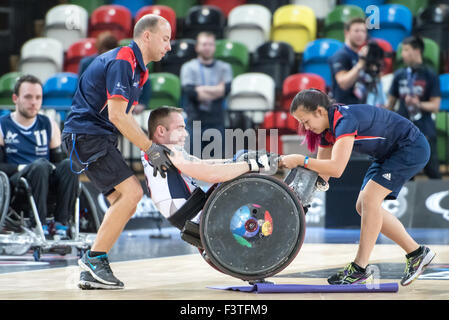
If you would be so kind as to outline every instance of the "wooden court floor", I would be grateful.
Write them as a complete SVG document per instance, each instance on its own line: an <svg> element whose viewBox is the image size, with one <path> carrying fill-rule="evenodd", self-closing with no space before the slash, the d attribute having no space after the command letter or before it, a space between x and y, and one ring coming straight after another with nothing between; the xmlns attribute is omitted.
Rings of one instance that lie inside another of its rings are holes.
<svg viewBox="0 0 449 320"><path fill-rule="evenodd" d="M399 286L399 291L395 293L287 293L267 294L247 293L209 289L208 286L241 286L247 283L221 273L212 268L197 254L179 256L111 263L115 275L125 283L125 289L112 291L104 290L85 291L78 289L76 285L79 278L79 267L75 266L42 270L0 274L0 300L167 300L314 300L449 300L449 280L434 280L420 279L405 287ZM266 280L279 284L308 284L327 285L326 277L296 277L295 274L314 273L319 274L323 269L340 268L353 259L357 249L357 244L311 244L305 243L295 260L279 274ZM405 259L402 251L397 245L377 244L372 255L371 264L387 264L400 265L401 271L405 268ZM437 255L432 263L449 265L449 246L439 245L430 245ZM399 282L401 279L383 279L381 274L380 283Z"/></svg>

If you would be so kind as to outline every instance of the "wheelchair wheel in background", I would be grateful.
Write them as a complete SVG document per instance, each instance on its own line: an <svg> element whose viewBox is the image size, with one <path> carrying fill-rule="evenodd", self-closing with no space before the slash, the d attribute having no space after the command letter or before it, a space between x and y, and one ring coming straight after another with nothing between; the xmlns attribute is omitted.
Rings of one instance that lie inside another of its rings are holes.
<svg viewBox="0 0 449 320"><path fill-rule="evenodd" d="M103 219L103 215L98 211L95 201L87 187L82 183L80 183L80 231L88 233L96 233L100 226Z"/></svg>
<svg viewBox="0 0 449 320"><path fill-rule="evenodd" d="M10 189L9 178L4 172L0 171L0 230L2 230L5 225L10 203Z"/></svg>
<svg viewBox="0 0 449 320"><path fill-rule="evenodd" d="M292 190L282 181L272 177L255 174L247 174L218 186L208 199L203 209L200 227L200 234L203 246L211 264L224 273L246 281L253 280L261 280L274 275L284 269L296 257L304 241L305 229L305 218L301 202Z"/></svg>

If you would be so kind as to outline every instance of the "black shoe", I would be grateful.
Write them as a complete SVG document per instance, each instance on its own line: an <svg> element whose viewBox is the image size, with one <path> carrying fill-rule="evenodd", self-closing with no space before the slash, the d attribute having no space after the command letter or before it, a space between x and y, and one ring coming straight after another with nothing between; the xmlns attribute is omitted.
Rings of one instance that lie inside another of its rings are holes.
<svg viewBox="0 0 449 320"><path fill-rule="evenodd" d="M95 257L89 257L90 249L78 261L79 266L84 270L89 272L92 277L99 282L106 285L110 286L114 286L120 289L124 287L124 284L114 276L109 264L108 258L107 254Z"/></svg>
<svg viewBox="0 0 449 320"><path fill-rule="evenodd" d="M100 282L94 279L88 271L82 271L80 275L80 279L78 285L79 288L83 290L107 289L112 290L122 289L124 287L120 287L115 285L107 285Z"/></svg>
<svg viewBox="0 0 449 320"><path fill-rule="evenodd" d="M427 247L425 245L422 249L422 253L414 257L407 258L406 263L405 273L400 283L404 286L408 285L418 278L422 273L427 266L431 263L436 254Z"/></svg>
<svg viewBox="0 0 449 320"><path fill-rule="evenodd" d="M355 264L352 262L345 266L346 267L342 270L333 275L328 278L328 283L332 285L349 284L365 284L371 282L373 279L373 272L370 266L368 265L364 272L359 270Z"/></svg>

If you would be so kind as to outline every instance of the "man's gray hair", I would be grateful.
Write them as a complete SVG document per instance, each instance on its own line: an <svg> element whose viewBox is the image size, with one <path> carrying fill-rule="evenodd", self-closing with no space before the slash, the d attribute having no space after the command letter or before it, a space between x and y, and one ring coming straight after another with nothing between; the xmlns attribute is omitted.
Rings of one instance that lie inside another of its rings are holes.
<svg viewBox="0 0 449 320"><path fill-rule="evenodd" d="M165 20L166 22L166 19L158 15L152 14L147 14L140 18L135 25L133 33L133 37L134 39L140 37L144 31L148 30L152 32L156 32L158 28L158 25L161 20Z"/></svg>

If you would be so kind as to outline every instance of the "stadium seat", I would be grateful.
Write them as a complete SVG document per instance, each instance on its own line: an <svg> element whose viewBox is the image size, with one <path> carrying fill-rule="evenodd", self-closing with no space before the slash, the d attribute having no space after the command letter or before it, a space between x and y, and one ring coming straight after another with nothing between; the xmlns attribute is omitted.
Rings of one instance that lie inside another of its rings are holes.
<svg viewBox="0 0 449 320"><path fill-rule="evenodd" d="M101 33L105 31L109 31L119 40L124 38L128 38L132 36L132 15L129 9L123 6L119 5L104 5L94 10L90 18L90 26L89 37L95 38Z"/></svg>
<svg viewBox="0 0 449 320"><path fill-rule="evenodd" d="M175 11L171 8L167 6L161 5L150 5L152 6L147 6L143 7L139 10L138 11L135 16L135 20L136 22L143 16L147 14L155 14L163 17L170 23L171 29L171 40L174 40L176 37L177 26L176 15Z"/></svg>
<svg viewBox="0 0 449 320"><path fill-rule="evenodd" d="M252 119L254 123L258 124L262 122L264 112L274 109L275 101L275 84L273 79L269 76L263 73L245 73L234 78L231 85L231 91L228 100L228 111L245 111Z"/></svg>
<svg viewBox="0 0 449 320"><path fill-rule="evenodd" d="M171 41L171 50L160 60L162 72L166 72L174 74L179 76L182 65L192 59L196 58L197 56L195 49L196 40L190 39L179 39Z"/></svg>
<svg viewBox="0 0 449 320"><path fill-rule="evenodd" d="M442 74L440 75L439 76L440 87L441 97L441 101L440 110L442 110L449 111L449 74Z"/></svg>
<svg viewBox="0 0 449 320"><path fill-rule="evenodd" d="M314 12L317 19L325 19L326 17L334 8L336 6L337 0L290 0L291 4L300 5L304 5L310 7Z"/></svg>
<svg viewBox="0 0 449 320"><path fill-rule="evenodd" d="M232 9L234 9L234 8L245 4L247 0L225 0L227 1L219 0L204 0L203 3L205 5L210 5L215 6L220 8L225 16L227 18Z"/></svg>
<svg viewBox="0 0 449 320"><path fill-rule="evenodd" d="M416 16L421 9L423 9L427 8L429 4L429 0L387 0L386 3L391 4L400 4L406 6L411 12L413 16Z"/></svg>
<svg viewBox="0 0 449 320"><path fill-rule="evenodd" d="M423 38L424 44L423 63L429 65L438 75L440 68L440 49L438 45L434 40L427 38ZM402 50L402 42L398 47L396 54L395 69L403 67L404 65L401 54Z"/></svg>
<svg viewBox="0 0 449 320"><path fill-rule="evenodd" d="M312 41L307 45L303 55L302 65L299 71L306 73L312 73L320 75L326 82L327 86L332 86L332 77L329 63L328 62L329 58L336 54L334 53L344 46L344 43L334 39L318 39L313 41Z"/></svg>
<svg viewBox="0 0 449 320"><path fill-rule="evenodd" d="M285 5L276 10L273 16L272 33L272 41L283 41L291 44L296 53L302 53L306 47L307 43L316 39L317 31L317 23L315 15L312 9L306 6L296 5Z"/></svg>
<svg viewBox="0 0 449 320"><path fill-rule="evenodd" d="M393 55L394 53L392 48L389 42L383 39L381 39L373 38L372 40L376 41L376 42L383 50L385 54L389 55L384 58L383 64L383 68L381 72L382 76L393 72Z"/></svg>
<svg viewBox="0 0 449 320"><path fill-rule="evenodd" d="M292 46L285 42L274 42L270 41L263 44L257 48L253 55L250 68L251 72L262 72L272 77L275 82L276 91L281 92L284 79L292 73L295 63L295 53Z"/></svg>
<svg viewBox="0 0 449 320"><path fill-rule="evenodd" d="M344 24L350 20L354 18L365 18L365 13L360 7L352 5L337 5L326 17L324 21L324 30L323 34L325 38L329 38L338 40L344 43Z"/></svg>
<svg viewBox="0 0 449 320"><path fill-rule="evenodd" d="M223 38L223 31L226 22L225 17L222 11L218 7L212 6L193 6L189 11L185 19L183 34L183 38L189 38L196 39L197 34L203 31L207 31L215 34L217 39Z"/></svg>
<svg viewBox="0 0 449 320"><path fill-rule="evenodd" d="M14 104L12 100L12 96L14 89L15 84L19 78L22 74L19 72L10 72L5 74L0 77L0 109L4 109L9 108L7 109L13 110L14 108L13 106Z"/></svg>
<svg viewBox="0 0 449 320"><path fill-rule="evenodd" d="M126 7L131 13L133 17L136 17L137 12L143 7L148 6L153 4L153 0L131 0L133 1L127 0L110 0L109 3L113 5L120 5Z"/></svg>
<svg viewBox="0 0 449 320"><path fill-rule="evenodd" d="M290 0L247 0L246 3L249 4L253 4L262 5L270 10L270 11L273 15L275 11L282 6L286 5L291 4Z"/></svg>
<svg viewBox="0 0 449 320"><path fill-rule="evenodd" d="M45 36L48 38L53 38L60 41L62 43L64 51L67 51L70 46L77 41L86 38L88 30L88 13L86 9L77 5L57 5L48 11L45 17Z"/></svg>
<svg viewBox="0 0 449 320"><path fill-rule="evenodd" d="M89 15L90 16L94 10L101 6L109 3L109 0L70 0L69 2L70 4L74 4L82 7L87 10L87 11Z"/></svg>
<svg viewBox="0 0 449 320"><path fill-rule="evenodd" d="M257 47L270 39L271 23L272 14L267 8L261 5L247 5L249 4L236 7L231 11L228 17L228 22L226 32L226 38L232 41L237 41L245 44L250 52L254 52Z"/></svg>
<svg viewBox="0 0 449 320"><path fill-rule="evenodd" d="M93 55L97 53L97 49L95 45L97 39L93 38L85 38L87 39L80 40L72 44L67 51L66 57L64 63L65 63L64 67L64 71L67 72L78 73L79 69L79 64L81 60L85 57Z"/></svg>
<svg viewBox="0 0 449 320"><path fill-rule="evenodd" d="M230 64L232 68L233 73L233 77L237 76L248 71L249 63L249 53L247 47L243 44L239 42L231 41L226 39L216 40L216 45L215 58L226 62Z"/></svg>
<svg viewBox="0 0 449 320"><path fill-rule="evenodd" d="M74 73L68 72L64 72L62 73L58 73L51 77L44 83L43 90L43 100L42 109L54 109L59 113L61 121L64 121L68 112L69 112L72 104L72 99L76 91L78 82L78 75Z"/></svg>
<svg viewBox="0 0 449 320"><path fill-rule="evenodd" d="M63 47L60 41L49 38L34 38L24 43L21 49L21 53L19 65L19 70L25 74L31 74L39 78L44 83L48 78L56 73L61 72L63 67L63 60L64 56Z"/></svg>
<svg viewBox="0 0 449 320"><path fill-rule="evenodd" d="M154 4L160 5L164 5L172 8L175 12L177 17L180 18L185 18L190 8L196 5L198 5L199 1L197 0L181 0L183 1L177 0L154 0Z"/></svg>
<svg viewBox="0 0 449 320"><path fill-rule="evenodd" d="M449 4L440 4L436 5L432 5L428 7L424 10L420 12L416 18L416 25L414 31L423 37L426 37L432 39L438 43L442 51L446 52L449 51Z"/></svg>
<svg viewBox="0 0 449 320"><path fill-rule="evenodd" d="M308 73L299 73L288 76L283 83L282 98L282 103L281 105L283 110L288 111L290 110L290 106L293 99L297 93L303 90L312 88L321 90L323 92L327 91L326 83L324 79L320 75L316 74Z"/></svg>
<svg viewBox="0 0 449 320"><path fill-rule="evenodd" d="M380 19L379 17L380 28L372 28L368 30L370 36L376 38L380 38L388 41L394 50L396 50L403 39L411 34L413 18L409 9L402 5L395 5L397 4L389 5L388 4L379 6L379 11Z"/></svg>
<svg viewBox="0 0 449 320"><path fill-rule="evenodd" d="M288 134L297 133L298 127L298 122L289 112L285 111L270 111L265 113L263 124L262 123L261 128L266 129L278 129L280 135Z"/></svg>
<svg viewBox="0 0 449 320"><path fill-rule="evenodd" d="M445 111L441 111L436 114L436 119L435 124L436 122L437 138L437 151L440 164L444 164L449 165L449 112Z"/></svg>
<svg viewBox="0 0 449 320"><path fill-rule="evenodd" d="M385 0L341 0L341 4L346 5L354 5L359 6L365 13L366 8L371 5L380 6L384 4L385 2Z"/></svg>
<svg viewBox="0 0 449 320"><path fill-rule="evenodd" d="M178 107L179 105L181 93L181 86L179 77L173 74L163 72L159 73L149 73L149 79L151 82L151 89L152 87L151 98L149 104L150 109L154 109L163 106L171 106Z"/></svg>

